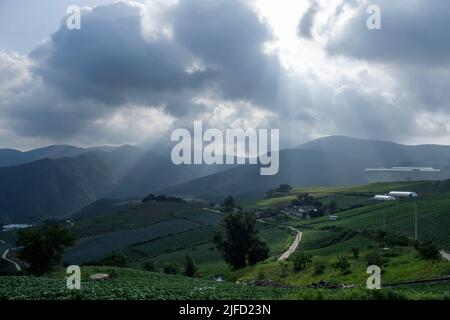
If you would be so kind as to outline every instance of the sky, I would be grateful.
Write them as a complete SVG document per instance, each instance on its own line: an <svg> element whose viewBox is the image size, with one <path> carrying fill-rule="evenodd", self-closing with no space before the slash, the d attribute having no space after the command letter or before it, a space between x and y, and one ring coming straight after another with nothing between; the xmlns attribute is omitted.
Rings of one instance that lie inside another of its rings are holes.
<svg viewBox="0 0 450 320"><path fill-rule="evenodd" d="M0 148L28 149L53 144L71 144L81 146L135 144L149 147L160 141L168 141L174 128L192 128L194 120L202 120L205 128L280 128L281 147L287 148L326 135L341 135L411 144L427 143L450 144L450 2L445 0L283 0L157 0L127 1L91 0L0 0ZM69 30L66 25L68 5L82 6L80 30ZM367 8L372 5L380 7L381 29L369 29Z"/></svg>

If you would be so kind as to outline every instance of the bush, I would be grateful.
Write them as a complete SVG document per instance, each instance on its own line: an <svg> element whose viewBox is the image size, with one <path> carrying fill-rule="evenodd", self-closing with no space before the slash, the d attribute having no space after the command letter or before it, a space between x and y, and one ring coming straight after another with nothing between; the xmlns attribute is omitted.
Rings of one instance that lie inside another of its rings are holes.
<svg viewBox="0 0 450 320"><path fill-rule="evenodd" d="M380 267L385 264L386 260L383 257L379 250L373 249L369 251L368 251L365 256L365 259L367 263L367 266L374 265L380 266Z"/></svg>
<svg viewBox="0 0 450 320"><path fill-rule="evenodd" d="M424 240L426 241L419 242L419 241L415 243L415 248L419 254L421 256L426 259L432 260L437 259L441 256L440 255L438 247L430 240Z"/></svg>
<svg viewBox="0 0 450 320"><path fill-rule="evenodd" d="M323 261L316 261L314 264L314 273L315 275L319 275L323 274L326 268L326 263Z"/></svg>
<svg viewBox="0 0 450 320"><path fill-rule="evenodd" d="M127 265L127 261L126 257L122 254L118 252L113 252L107 255L101 260L100 265L111 266L120 267L124 267Z"/></svg>
<svg viewBox="0 0 450 320"><path fill-rule="evenodd" d="M335 267L339 269L341 273L341 274L345 275L351 273L350 266L351 268L351 265L348 259L345 255L340 255L336 257L338 258L337 259L335 263Z"/></svg>
<svg viewBox="0 0 450 320"><path fill-rule="evenodd" d="M170 264L166 264L163 269L164 273L169 274L176 275L179 271L179 267L177 263L168 263Z"/></svg>
<svg viewBox="0 0 450 320"><path fill-rule="evenodd" d="M294 261L294 271L296 271L297 272L306 268L307 264L311 262L311 256L310 256L306 254L305 255L303 251L299 251L301 252L295 256Z"/></svg>
<svg viewBox="0 0 450 320"><path fill-rule="evenodd" d="M391 233L386 234L386 235L383 240L383 241L386 245L387 246L391 247L392 246L404 246L402 247L408 246L411 244L411 240L407 237L403 235L391 232Z"/></svg>

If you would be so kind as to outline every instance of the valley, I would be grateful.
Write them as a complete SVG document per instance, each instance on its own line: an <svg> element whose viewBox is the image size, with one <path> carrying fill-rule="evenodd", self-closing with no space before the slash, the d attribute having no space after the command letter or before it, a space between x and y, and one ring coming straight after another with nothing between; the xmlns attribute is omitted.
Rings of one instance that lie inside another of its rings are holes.
<svg viewBox="0 0 450 320"><path fill-rule="evenodd" d="M294 188L291 195L245 202L243 209L259 215L257 226L260 237L270 245L270 256L266 261L237 270L231 269L225 262L212 241L214 234L221 229L223 214L215 207L201 201L131 202L114 210L102 208L82 217L74 217L72 229L79 239L64 257L67 264L81 264L88 274L102 271L113 274L114 278L106 283L92 283L86 278L83 283L85 289L78 293L69 293L58 287L63 285L63 270L32 280L37 288L48 284L56 289L48 292L46 298L101 298L104 292L113 291L112 298L142 298L185 299L186 297L200 299L253 299L257 298L284 299L371 299L386 298L403 299L448 298L450 263L445 257L450 246L450 221L448 216L450 183L446 181L434 182L415 182L383 183L341 188L332 187ZM413 201L405 200L395 203L373 203L368 199L376 193L384 193L392 189L407 189L414 188L421 196L419 202L419 239L431 239L440 246L442 257L437 260L428 260L419 255L413 244ZM330 221L328 216L305 219L291 214L283 213L297 195L307 193L323 203L336 202L336 221ZM382 271L382 290L378 293L365 289L367 262L380 264ZM196 278L191 278L163 273L166 265L176 265L180 270L188 254L198 267ZM21 296L20 279L24 281L26 277L17 275L7 279L0 288L0 296L13 291L17 299ZM112 252L125 257L125 264L120 266L108 265L101 261ZM337 265L339 258L348 261L347 271L342 271ZM146 287L147 281L161 283L161 289ZM383 232L382 212L387 213L386 232ZM304 266L296 267L303 256L308 257ZM218 283L212 279L220 277L226 281ZM36 292L29 297L42 297ZM151 272L147 266L150 261L152 266ZM228 290L235 291L232 297ZM435 281L422 283L428 279ZM301 239L296 230L301 232ZM122 292L116 296L114 292Z"/></svg>
<svg viewBox="0 0 450 320"><path fill-rule="evenodd" d="M29 299L41 298L58 299L101 299L110 293L113 299L371 299L447 299L450 270L448 253L450 249L450 180L365 183L363 174L365 166L423 164L442 168L441 174L446 174L446 164L434 160L436 156L447 157L447 148L402 146L396 144L331 137L280 152L280 173L275 176L259 176L257 166L234 166L226 168L190 168L168 164L164 157L128 146L106 150L76 151L82 154L60 158L47 158L0 169L0 176L11 177L10 184L15 184L13 197L0 199L0 210L5 222L30 223L39 226L60 224L76 236L76 242L68 248L63 257L63 265L80 265L83 272L83 289L77 293L64 290L64 269L58 268L39 277L30 277L23 262L16 256L20 250L15 244L18 238L16 230L0 232L0 250L8 256L0 261L0 298ZM231 213L241 211L255 216L255 235L269 247L265 260L234 269L226 262L214 239L218 233L223 231L225 218ZM380 265L382 290L366 290L367 265ZM416 191L418 198L383 202L372 200L375 195L384 195L394 190ZM109 274L112 279L102 283L91 282L89 275L103 272ZM183 276L187 256L195 266L193 277ZM357 142L365 155L346 155L345 151ZM20 188L28 201L16 205ZM432 148L429 160L423 158L422 148ZM437 256L429 257L430 243L437 248ZM234 205L227 207L224 199L231 194ZM29 292L22 284L27 281L34 284ZM166 179L166 171L179 170L180 175L173 173ZM415 238L415 213L417 207L417 242ZM14 215L4 210L14 205ZM40 288L47 286L52 289L42 293ZM20 212L35 213L35 217ZM335 150L337 144L343 151ZM11 180L21 175L23 179Z"/></svg>

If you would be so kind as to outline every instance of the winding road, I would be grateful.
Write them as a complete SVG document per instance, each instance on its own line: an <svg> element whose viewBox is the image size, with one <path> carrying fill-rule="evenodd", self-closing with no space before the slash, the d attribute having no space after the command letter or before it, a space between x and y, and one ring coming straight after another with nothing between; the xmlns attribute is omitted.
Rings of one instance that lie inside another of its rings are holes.
<svg viewBox="0 0 450 320"><path fill-rule="evenodd" d="M290 227L290 229L296 232L296 236L294 240L288 249L288 250L283 253L278 259L278 261L283 261L288 259L292 253L296 252L295 251L298 247L300 243L302 236L302 232L299 230L292 227Z"/></svg>
<svg viewBox="0 0 450 320"><path fill-rule="evenodd" d="M21 268L18 263L12 260L7 257L8 254L10 249L9 248L5 250L1 258L13 264L14 264L15 267L17 271L21 271Z"/></svg>
<svg viewBox="0 0 450 320"><path fill-rule="evenodd" d="M441 256L445 259L449 261L450 261L450 253L447 252L442 250L443 251L440 251Z"/></svg>
<svg viewBox="0 0 450 320"><path fill-rule="evenodd" d="M295 251L298 247L300 243L302 236L302 232L299 230L295 228L292 227L288 227L292 230L296 232L296 236L294 240L291 244L289 248L278 258L278 261L283 261L288 259ZM224 215L224 213L217 210L215 210L208 208L202 208L205 210L219 214ZM271 224L261 219L257 219L258 222L269 224Z"/></svg>

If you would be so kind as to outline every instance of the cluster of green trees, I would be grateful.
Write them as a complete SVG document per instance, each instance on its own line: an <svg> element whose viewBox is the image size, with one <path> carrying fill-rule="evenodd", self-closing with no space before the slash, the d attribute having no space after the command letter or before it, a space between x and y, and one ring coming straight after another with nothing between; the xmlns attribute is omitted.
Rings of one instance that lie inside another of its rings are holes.
<svg viewBox="0 0 450 320"><path fill-rule="evenodd" d="M269 189L266 193L266 197L269 198L267 199L277 197L284 196L293 192L293 187L288 184L280 184L279 187L273 189Z"/></svg>
<svg viewBox="0 0 450 320"><path fill-rule="evenodd" d="M18 239L16 243L21 249L17 257L28 264L28 270L31 274L38 275L42 275L52 270L56 266L61 264L66 249L74 244L77 238L65 227L59 224L46 224L40 227L34 227L23 229L18 231Z"/></svg>
<svg viewBox="0 0 450 320"><path fill-rule="evenodd" d="M182 274L185 276L190 277L198 276L198 267L193 260L188 254L186 260ZM180 273L180 267L177 262L172 262L164 265L162 269L163 273L175 275ZM143 266L144 270L152 272L156 272L160 270L157 266L155 260L150 260L145 262Z"/></svg>
<svg viewBox="0 0 450 320"><path fill-rule="evenodd" d="M142 199L142 202L147 202L151 201L160 202L185 202L185 200L179 197L172 196L160 195L155 196L154 194L149 194L149 195Z"/></svg>

